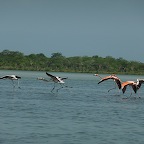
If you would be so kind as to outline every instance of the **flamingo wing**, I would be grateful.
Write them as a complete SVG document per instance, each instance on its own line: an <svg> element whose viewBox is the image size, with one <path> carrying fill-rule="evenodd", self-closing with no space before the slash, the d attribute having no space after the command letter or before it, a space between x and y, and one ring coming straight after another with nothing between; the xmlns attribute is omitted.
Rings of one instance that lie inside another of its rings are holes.
<svg viewBox="0 0 144 144"><path fill-rule="evenodd" d="M125 93L127 86L127 85L131 84L127 81L125 82L124 82L121 84L122 92Z"/></svg>
<svg viewBox="0 0 144 144"><path fill-rule="evenodd" d="M12 78L10 75L7 75L0 78L1 79L7 79L10 78L8 79Z"/></svg>
<svg viewBox="0 0 144 144"><path fill-rule="evenodd" d="M126 89L126 88L128 85L132 87L133 91L136 93L138 89L136 83L133 81L127 81L123 83L122 84L122 92L124 93Z"/></svg>
<svg viewBox="0 0 144 144"><path fill-rule="evenodd" d="M60 79L63 80L68 79L68 77L67 77L63 78Z"/></svg>
<svg viewBox="0 0 144 144"><path fill-rule="evenodd" d="M122 92L125 93L127 86L126 84L122 89Z"/></svg>
<svg viewBox="0 0 144 144"><path fill-rule="evenodd" d="M137 87L138 90L144 82L144 80L142 79L140 80L139 81Z"/></svg>
<svg viewBox="0 0 144 144"><path fill-rule="evenodd" d="M99 81L98 84L100 84L100 83L109 79L112 79L112 76L107 76L103 78L101 78L103 79Z"/></svg>
<svg viewBox="0 0 144 144"><path fill-rule="evenodd" d="M137 91L137 85L132 85L132 88L136 94Z"/></svg>
<svg viewBox="0 0 144 144"><path fill-rule="evenodd" d="M16 78L21 79L21 77L20 76L16 76Z"/></svg>
<svg viewBox="0 0 144 144"><path fill-rule="evenodd" d="M53 79L56 79L56 77L46 72L47 75Z"/></svg>
<svg viewBox="0 0 144 144"><path fill-rule="evenodd" d="M121 89L121 81L116 79L115 80L115 81L119 89Z"/></svg>

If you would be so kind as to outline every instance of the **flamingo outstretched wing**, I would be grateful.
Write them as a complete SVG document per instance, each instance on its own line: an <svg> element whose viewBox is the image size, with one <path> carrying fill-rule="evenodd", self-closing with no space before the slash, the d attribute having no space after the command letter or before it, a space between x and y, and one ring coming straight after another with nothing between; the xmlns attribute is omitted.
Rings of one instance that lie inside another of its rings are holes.
<svg viewBox="0 0 144 144"><path fill-rule="evenodd" d="M104 81L109 80L107 79L112 79L112 77L111 76L107 76L103 78L97 83L99 84Z"/></svg>
<svg viewBox="0 0 144 144"><path fill-rule="evenodd" d="M46 72L47 75L53 79L57 78L56 77Z"/></svg>

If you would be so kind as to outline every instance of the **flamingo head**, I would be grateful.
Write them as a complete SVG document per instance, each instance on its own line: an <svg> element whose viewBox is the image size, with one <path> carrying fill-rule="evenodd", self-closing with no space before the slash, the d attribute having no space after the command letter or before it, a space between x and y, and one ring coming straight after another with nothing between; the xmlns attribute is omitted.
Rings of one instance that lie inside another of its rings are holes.
<svg viewBox="0 0 144 144"><path fill-rule="evenodd" d="M98 76L98 74L94 74L94 76Z"/></svg>

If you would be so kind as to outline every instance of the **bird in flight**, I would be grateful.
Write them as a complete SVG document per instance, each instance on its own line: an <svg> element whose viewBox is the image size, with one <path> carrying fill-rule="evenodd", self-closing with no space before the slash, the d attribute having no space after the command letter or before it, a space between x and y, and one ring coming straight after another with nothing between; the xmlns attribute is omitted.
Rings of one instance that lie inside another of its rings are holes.
<svg viewBox="0 0 144 144"><path fill-rule="evenodd" d="M17 80L17 84L18 88L20 88L19 85L19 79L21 79L21 77L20 76L12 75L6 75L2 77L0 77L0 79L8 79L12 81L13 85L13 87L15 87L14 80Z"/></svg>
<svg viewBox="0 0 144 144"><path fill-rule="evenodd" d="M115 85L115 87L108 90L108 92L113 89L116 89L116 84L118 88L121 89L121 80L114 74L104 77L102 77L98 74L94 74L94 76L98 76L101 80L97 83L100 84L100 83L105 81L111 79L114 81Z"/></svg>
<svg viewBox="0 0 144 144"><path fill-rule="evenodd" d="M58 91L59 90L64 87L69 87L67 86L66 86L64 80L69 78L65 77L63 78L56 76L55 76L47 72L46 71L46 75L50 77L50 80L48 80L44 78L40 77L36 79L48 82L52 82L50 81L54 82L54 86L51 91L52 93L55 88L55 84L59 84L61 86L58 90L57 88L57 93Z"/></svg>
<svg viewBox="0 0 144 144"><path fill-rule="evenodd" d="M144 82L144 80L142 79L137 79L137 81L127 81L122 83L122 90L123 94L124 94L127 88L127 86L130 86L135 93L137 93L137 90L140 89L141 86ZM131 97L132 94L132 90L130 95Z"/></svg>
<svg viewBox="0 0 144 144"><path fill-rule="evenodd" d="M122 85L122 90L123 94L124 94L127 88L127 86L133 87L132 88L135 93L137 92L137 83L134 81L125 81L127 82L123 82ZM132 91L131 94L132 96Z"/></svg>

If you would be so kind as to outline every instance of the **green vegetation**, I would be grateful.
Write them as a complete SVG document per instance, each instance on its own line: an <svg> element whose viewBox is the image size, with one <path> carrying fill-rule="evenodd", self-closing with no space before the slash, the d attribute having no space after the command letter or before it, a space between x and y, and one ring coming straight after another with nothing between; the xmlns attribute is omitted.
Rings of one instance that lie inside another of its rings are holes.
<svg viewBox="0 0 144 144"><path fill-rule="evenodd" d="M143 74L144 72L144 63L133 61L128 61L122 58L120 58L116 59L110 56L103 58L96 55L91 57L86 56L80 57L82 56L66 57L64 56L60 53L52 53L51 57L46 57L43 53L37 54L24 55L22 52L5 50L1 52L0 53L0 69L2 70L6 69L13 70L27 70L46 71L69 72L75 72L94 73L102 73L129 74Z"/></svg>

